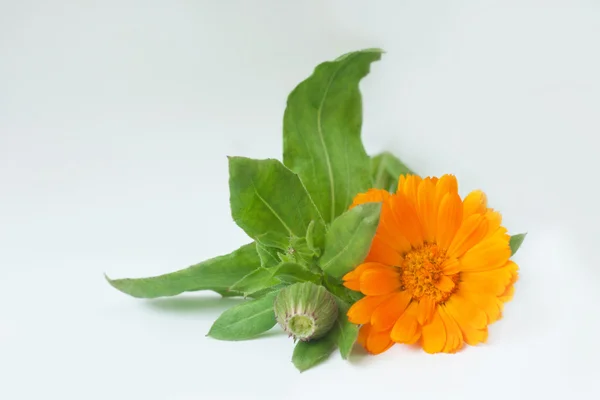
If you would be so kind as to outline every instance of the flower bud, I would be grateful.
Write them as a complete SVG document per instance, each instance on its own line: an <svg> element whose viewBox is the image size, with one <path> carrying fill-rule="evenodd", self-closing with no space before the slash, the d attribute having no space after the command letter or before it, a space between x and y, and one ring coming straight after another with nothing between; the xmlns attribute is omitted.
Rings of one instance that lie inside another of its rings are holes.
<svg viewBox="0 0 600 400"><path fill-rule="evenodd" d="M286 332L296 340L307 341L323 337L333 327L338 315L338 308L334 296L323 287L310 282L303 282L294 284L285 288L280 291L275 300L274 305L275 314L278 322Z"/></svg>

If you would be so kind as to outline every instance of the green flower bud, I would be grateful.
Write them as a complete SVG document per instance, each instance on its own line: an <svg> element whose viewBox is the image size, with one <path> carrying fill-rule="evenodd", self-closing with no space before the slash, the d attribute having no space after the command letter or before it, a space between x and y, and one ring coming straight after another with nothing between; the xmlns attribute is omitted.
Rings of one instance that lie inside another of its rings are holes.
<svg viewBox="0 0 600 400"><path fill-rule="evenodd" d="M338 315L338 308L334 296L323 287L310 282L303 282L294 284L285 288L280 291L275 299L274 306L275 314L278 322L286 332L296 340L307 341L323 337L333 327Z"/></svg>

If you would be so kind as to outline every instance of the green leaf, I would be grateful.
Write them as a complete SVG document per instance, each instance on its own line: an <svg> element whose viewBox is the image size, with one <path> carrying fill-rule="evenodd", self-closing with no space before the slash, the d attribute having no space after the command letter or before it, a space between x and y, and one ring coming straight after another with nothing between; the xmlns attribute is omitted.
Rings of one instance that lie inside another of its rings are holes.
<svg viewBox="0 0 600 400"><path fill-rule="evenodd" d="M296 261L303 264L310 264L313 260L320 252L316 249L311 247L305 237L300 238L292 238L289 246L287 250L287 253L293 256Z"/></svg>
<svg viewBox="0 0 600 400"><path fill-rule="evenodd" d="M288 97L284 118L284 164L299 175L326 222L330 223L347 209L357 193L367 191L371 186L370 161L361 142L362 104L359 81L368 74L371 63L381 58L382 50L376 49L369 49L347 54L334 61L323 63L316 67L312 75L296 87Z"/></svg>
<svg viewBox="0 0 600 400"><path fill-rule="evenodd" d="M270 268L279 265L280 261L278 255L278 249L270 247L264 245L259 242L256 242L256 249L258 254L260 258L261 266L265 268Z"/></svg>
<svg viewBox="0 0 600 400"><path fill-rule="evenodd" d="M259 299L246 302L235 306L224 312L214 323L209 331L208 335L216 339L234 341L251 339L262 333L271 329L276 323L273 304L277 292L274 291Z"/></svg>
<svg viewBox="0 0 600 400"><path fill-rule="evenodd" d="M229 157L230 179L229 183L232 215L236 223L251 237L265 245L285 249L292 238L305 238L310 222L316 220L313 236L316 244L322 244L325 227L323 219L298 176L275 159L257 160L240 157Z"/></svg>
<svg viewBox="0 0 600 400"><path fill-rule="evenodd" d="M275 279L273 270L262 268L258 268L231 286L230 290L236 292L240 292L247 296L250 294L263 290L279 283L279 280Z"/></svg>
<svg viewBox="0 0 600 400"><path fill-rule="evenodd" d="M321 278L319 275L312 272L303 266L297 263L289 262L285 262L280 265L275 273L275 277L282 282L288 283L292 283L309 281L319 285Z"/></svg>
<svg viewBox="0 0 600 400"><path fill-rule="evenodd" d="M338 279L361 263L367 255L369 250L379 222L379 216L381 207L381 203L366 203L353 208L340 216L334 221L326 235L324 252L319 261L320 268L328 274Z"/></svg>
<svg viewBox="0 0 600 400"><path fill-rule="evenodd" d="M314 255L318 257L321 254L321 250L317 247L315 246L314 241L313 234L314 236L314 228L315 224L312 220L307 230L306 237L306 244L308 248L312 253Z"/></svg>
<svg viewBox="0 0 600 400"><path fill-rule="evenodd" d="M347 314L349 307L347 303L338 298L336 298L339 310L337 319L334 328L337 332L336 341L341 355L343 359L347 359L349 356L357 339L359 330L358 326L348 321Z"/></svg>
<svg viewBox="0 0 600 400"><path fill-rule="evenodd" d="M276 292L285 287L289 285L286 283L279 283L277 284L262 290L249 294L247 297L255 299L259 299L271 293Z"/></svg>
<svg viewBox="0 0 600 400"><path fill-rule="evenodd" d="M154 277L131 279L121 279L113 280L107 277L107 281L116 289L137 298L152 298L172 296L188 291L211 290L218 292L225 292L236 282L260 267L260 260L256 251L254 243L250 243L229 254L210 259L182 270Z"/></svg>
<svg viewBox="0 0 600 400"><path fill-rule="evenodd" d="M524 234L519 234L511 236L510 239L509 243L511 250L511 256L515 254L518 250L522 244L527 234L528 233L522 233Z"/></svg>
<svg viewBox="0 0 600 400"><path fill-rule="evenodd" d="M346 315L349 307L348 304L336 297L339 309L338 318L335 324L327 335L320 339L314 341L300 342L295 347L292 359L293 363L300 371L304 371L326 360L338 345L342 358L347 359L352 350L358 336L358 326L349 322Z"/></svg>
<svg viewBox="0 0 600 400"><path fill-rule="evenodd" d="M388 152L383 152L371 158L371 172L373 180L373 187L376 188L389 190L395 192L400 175L413 174L415 173L411 170L396 157L392 154Z"/></svg>
<svg viewBox="0 0 600 400"><path fill-rule="evenodd" d="M334 350L336 345L336 332L332 329L327 335L320 339L306 342L301 341L297 343L293 352L292 361L298 370L302 372L326 360Z"/></svg>

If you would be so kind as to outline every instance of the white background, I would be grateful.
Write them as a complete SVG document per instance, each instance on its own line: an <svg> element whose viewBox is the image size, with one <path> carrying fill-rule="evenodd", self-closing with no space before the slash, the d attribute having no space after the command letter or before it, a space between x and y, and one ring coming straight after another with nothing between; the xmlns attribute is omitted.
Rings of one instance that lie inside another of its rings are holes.
<svg viewBox="0 0 600 400"><path fill-rule="evenodd" d="M599 315L598 198L600 111L600 3L596 1L371 1L43 0L1 0L0 5L0 398L4 400L36 399L325 399L330 398L467 399L598 398ZM502 212L510 233L530 232L516 259L522 269L514 300L506 306L504 318L490 328L489 343L451 355L434 355L398 345L376 358L357 351L349 364L337 355L318 368L299 375L290 361L293 344L276 329L266 337L249 342L221 342L204 337L215 317L237 301L206 293L152 301L133 300L109 287L102 277L138 277L168 272L229 251L249 241L229 216L226 155L281 158L282 119L286 95L321 62L365 47L380 47L388 51L361 85L365 104L363 136L369 154L389 148L422 175L457 174L462 194L479 187L487 192L491 205Z"/></svg>

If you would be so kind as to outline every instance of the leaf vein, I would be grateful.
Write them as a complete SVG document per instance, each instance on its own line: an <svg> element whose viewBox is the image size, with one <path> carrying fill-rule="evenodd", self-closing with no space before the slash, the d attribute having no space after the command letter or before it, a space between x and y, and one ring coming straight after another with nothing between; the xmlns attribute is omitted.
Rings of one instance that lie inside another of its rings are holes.
<svg viewBox="0 0 600 400"><path fill-rule="evenodd" d="M280 222L289 233L290 235L297 236L285 222L281 217L271 206L259 193L255 185L253 180L252 183L255 194L271 212Z"/></svg>
<svg viewBox="0 0 600 400"><path fill-rule="evenodd" d="M330 89L339 72L348 64L348 60L354 58L357 54L353 54L346 58L344 63L340 63L340 65L332 75L326 87L321 101L317 111L317 131L324 150L325 158L328 170L331 196L331 223L335 218L335 181L333 173L333 169L328 149L325 142L324 137L322 123L322 112Z"/></svg>

